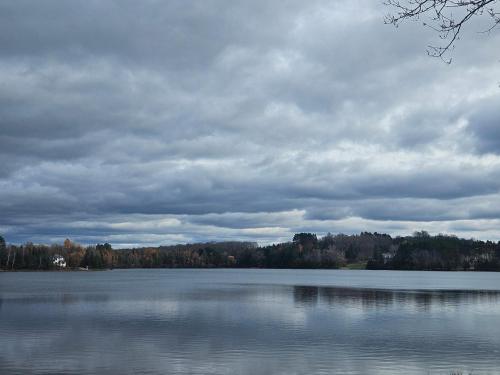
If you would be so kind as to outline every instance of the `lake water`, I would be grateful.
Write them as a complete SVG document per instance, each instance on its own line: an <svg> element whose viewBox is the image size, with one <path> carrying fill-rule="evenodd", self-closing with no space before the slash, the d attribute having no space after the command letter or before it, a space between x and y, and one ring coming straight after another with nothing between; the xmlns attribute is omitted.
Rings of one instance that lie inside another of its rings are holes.
<svg viewBox="0 0 500 375"><path fill-rule="evenodd" d="M500 374L500 273L421 272L324 270L229 270L162 269L158 270L117 270L101 272L36 272L0 273L0 374L332 374L449 374L454 371L477 374Z"/></svg>

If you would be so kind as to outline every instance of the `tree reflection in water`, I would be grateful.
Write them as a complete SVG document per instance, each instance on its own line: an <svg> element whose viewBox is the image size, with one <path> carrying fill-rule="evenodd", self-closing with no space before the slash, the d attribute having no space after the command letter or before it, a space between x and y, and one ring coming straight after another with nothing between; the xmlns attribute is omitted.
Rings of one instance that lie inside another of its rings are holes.
<svg viewBox="0 0 500 375"><path fill-rule="evenodd" d="M332 305L346 305L366 309L394 307L411 307L417 310L428 310L435 306L457 307L467 305L485 303L498 303L500 300L500 292L496 291L444 290L392 290L372 289L350 288L328 287L314 286L293 286L293 298L296 306L315 306L319 304Z"/></svg>

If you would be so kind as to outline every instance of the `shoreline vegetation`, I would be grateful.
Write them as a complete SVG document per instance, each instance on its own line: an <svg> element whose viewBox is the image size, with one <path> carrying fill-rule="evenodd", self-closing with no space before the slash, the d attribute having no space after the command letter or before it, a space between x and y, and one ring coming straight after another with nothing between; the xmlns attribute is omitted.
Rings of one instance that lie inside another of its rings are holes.
<svg viewBox="0 0 500 375"><path fill-rule="evenodd" d="M253 268L340 269L404 270L474 271L500 271L500 242L485 241L459 238L453 235L441 235L432 236L423 230L410 236L392 237L387 234L364 232L354 235L330 234L320 237L312 233L299 233L294 235L293 241L264 246L260 246L252 242L211 242L165 246L124 249L114 249L107 243L90 246L83 246L67 239L61 244L46 245L29 243L21 245L7 244L0 235L0 271L44 271L48 270L81 271L89 271L119 268Z"/></svg>

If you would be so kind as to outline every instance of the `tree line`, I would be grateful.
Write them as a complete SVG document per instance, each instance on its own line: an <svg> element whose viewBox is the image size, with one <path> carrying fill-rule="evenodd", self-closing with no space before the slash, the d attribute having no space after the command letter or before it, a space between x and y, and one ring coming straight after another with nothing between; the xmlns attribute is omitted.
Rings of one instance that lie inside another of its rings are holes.
<svg viewBox="0 0 500 375"><path fill-rule="evenodd" d="M442 235L432 236L422 231L409 236L393 237L387 234L364 232L354 235L339 234L335 235L329 233L321 238L312 233L296 233L291 241L264 246L260 246L252 242L216 242L124 249L114 249L107 243L90 246L83 246L67 239L63 244L44 245L29 243L21 245L6 244L4 238L0 235L0 270L52 270L61 268L53 261L56 257L63 256L68 269L88 268L93 269L134 268L245 268L249 267L262 268L318 268L331 269L354 266L358 268L412 270L477 270L500 271L500 243L459 238L452 235Z"/></svg>
<svg viewBox="0 0 500 375"><path fill-rule="evenodd" d="M496 243L489 241L480 241L472 239L462 239L452 235L443 235L431 236L426 231L416 232L412 236L396 239L397 244L396 251L387 257L387 253L375 253L373 258L367 264L368 269L422 270L456 270L500 271L500 242Z"/></svg>

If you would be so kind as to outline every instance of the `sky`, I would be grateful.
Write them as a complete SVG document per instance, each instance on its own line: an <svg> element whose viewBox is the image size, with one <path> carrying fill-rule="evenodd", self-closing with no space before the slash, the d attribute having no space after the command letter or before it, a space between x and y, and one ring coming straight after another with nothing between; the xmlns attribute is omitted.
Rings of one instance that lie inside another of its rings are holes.
<svg viewBox="0 0 500 375"><path fill-rule="evenodd" d="M206 241L244 240L264 244L290 240L295 232L336 233L382 232L402 236L418 230L500 241L500 31L478 33L485 28L481 19L466 27L452 54L452 65L426 55L426 46L442 42L433 31L413 21L396 28L384 24L384 16L392 11L377 0L195 1L187 0L57 1L9 0L0 2L0 233L11 243L55 243L68 238L84 244L110 242L115 248Z"/></svg>

